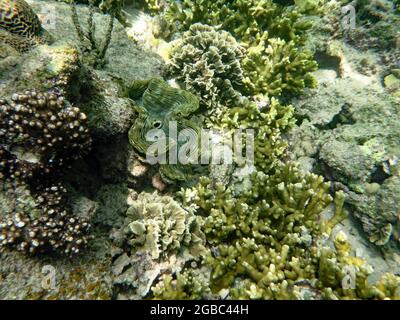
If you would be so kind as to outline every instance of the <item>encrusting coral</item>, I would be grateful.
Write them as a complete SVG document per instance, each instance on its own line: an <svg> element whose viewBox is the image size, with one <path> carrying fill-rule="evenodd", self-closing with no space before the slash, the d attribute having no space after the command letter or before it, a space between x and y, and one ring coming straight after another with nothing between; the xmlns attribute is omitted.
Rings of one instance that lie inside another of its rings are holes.
<svg viewBox="0 0 400 320"><path fill-rule="evenodd" d="M201 218L183 207L171 197L157 194L157 192L149 193L142 192L137 197L127 211L125 221L122 227L112 232L112 239L118 253L113 266L113 272L118 276L115 282L131 289L131 294L136 294L143 297L147 295L159 276L163 277L177 273L189 262L199 261L206 252L204 235L201 229Z"/></svg>
<svg viewBox="0 0 400 320"><path fill-rule="evenodd" d="M240 104L242 96L239 90L243 89L244 79L243 69L241 63L245 51L227 31L219 31L210 26L198 23L191 26L188 31L183 34L182 41L173 49L171 62L168 69L168 75L176 78L183 88L197 95L200 99L200 104L208 108L216 108L221 105L230 106L236 106Z"/></svg>
<svg viewBox="0 0 400 320"><path fill-rule="evenodd" d="M130 89L129 95L133 99L143 98L136 104L135 108L139 115L129 132L129 140L132 146L141 154L155 157L164 163L160 165L160 172L163 178L170 181L174 181L178 180L183 181L192 173L192 166L188 165L182 165L178 161L174 164L168 160L172 153L177 153L183 145L190 143L196 148L193 153L197 155L193 160L197 161L198 157L198 139L200 127L197 123L189 118L199 107L199 102L197 98L189 92L171 87L161 79L152 79L147 81L134 81ZM190 135L196 141L183 141L178 139L178 135L174 137L173 132L180 133L183 129L190 130ZM155 142L160 143L160 148L156 150L151 149ZM176 128L171 130L171 123L176 123Z"/></svg>
<svg viewBox="0 0 400 320"><path fill-rule="evenodd" d="M41 177L46 176L58 169L68 165L68 163L83 156L90 150L91 140L86 123L86 115L80 112L79 108L70 106L63 96L55 92L50 91L46 92L28 91L20 94L16 93L12 97L11 102L0 99L0 178L19 179L28 179L33 181Z"/></svg>
<svg viewBox="0 0 400 320"><path fill-rule="evenodd" d="M29 5L23 0L0 0L0 40L10 45L19 51L25 51L39 44L43 44L51 40L51 36L42 28L41 23L38 17Z"/></svg>

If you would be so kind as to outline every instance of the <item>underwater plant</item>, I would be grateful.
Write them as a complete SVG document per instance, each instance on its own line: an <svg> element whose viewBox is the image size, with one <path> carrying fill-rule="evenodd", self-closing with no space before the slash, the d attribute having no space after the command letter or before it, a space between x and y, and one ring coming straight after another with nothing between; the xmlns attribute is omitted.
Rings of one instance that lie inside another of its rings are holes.
<svg viewBox="0 0 400 320"><path fill-rule="evenodd" d="M80 41L81 50L83 58L83 61L87 64L96 68L101 68L105 63L105 57L106 53L111 41L113 29L114 27L115 11L110 11L110 18L108 28L105 35L102 43L95 38L95 33L96 27L93 19L94 13L94 8L91 4L87 23L87 30L85 33L80 24L75 4L71 4L71 17L76 30L77 35Z"/></svg>
<svg viewBox="0 0 400 320"><path fill-rule="evenodd" d="M10 45L21 52L26 51L35 46L51 41L51 37L49 33L42 28L39 18L29 5L23 0L0 0L0 41Z"/></svg>

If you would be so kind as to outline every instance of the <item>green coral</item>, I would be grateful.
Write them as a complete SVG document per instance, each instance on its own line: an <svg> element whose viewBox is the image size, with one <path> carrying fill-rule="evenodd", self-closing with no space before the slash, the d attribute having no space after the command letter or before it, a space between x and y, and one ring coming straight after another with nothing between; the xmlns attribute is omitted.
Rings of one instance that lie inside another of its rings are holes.
<svg viewBox="0 0 400 320"><path fill-rule="evenodd" d="M268 39L260 38L258 44L249 48L248 54L242 63L247 72L246 85L248 91L255 93L266 93L272 96L278 96L286 92L297 93L301 93L305 87L314 87L316 83L314 78L310 72L317 70L317 64L312 58L311 54L300 49L294 41L287 42L281 39L277 38Z"/></svg>
<svg viewBox="0 0 400 320"><path fill-rule="evenodd" d="M254 102L248 102L241 107L237 107L225 110L220 118L215 121L215 125L222 129L232 130L241 129L245 130L250 129L254 129L254 163L257 168L266 172L275 167L286 150L287 146L287 142L282 138L282 134L288 131L294 125L293 106L283 106L275 99L262 98L264 99L258 103Z"/></svg>
<svg viewBox="0 0 400 320"><path fill-rule="evenodd" d="M189 129L194 138L193 145L197 147L193 154L198 154L198 142L200 127L195 121L188 118L199 108L199 102L197 98L189 92L171 87L161 79L152 79L147 81L134 81L129 92L129 96L134 99L142 97L135 106L138 116L129 132L129 141L139 153L144 154L151 151L151 147L156 141L161 143L165 141L165 147L160 150L155 150L154 156L161 160L164 157L165 162L160 165L160 172L164 179L171 181L185 181L193 172L193 166L181 164L177 158L177 164L167 161L174 151L175 155L184 144L188 143L187 138L183 141L173 134L174 130L170 130L171 123L176 122L177 134L184 129ZM154 141L148 139L154 134ZM197 161L197 157L193 160Z"/></svg>
<svg viewBox="0 0 400 320"><path fill-rule="evenodd" d="M245 60L244 68L247 73L247 88L249 94L266 93L273 95L278 95L282 93L299 93L306 87L311 87L315 85L315 81L310 73L318 68L310 52L306 51L303 46L306 40L306 34L312 24L302 14L291 7L282 6L272 1L245 0L221 1L197 0L195 1L171 2L165 13L165 19L180 30L188 30L192 24L199 22L219 27L231 33L239 42L245 46L249 53Z"/></svg>
<svg viewBox="0 0 400 320"><path fill-rule="evenodd" d="M301 172L295 165L289 163L282 166L277 166L274 173L267 175L261 172L254 172L250 177L250 186L246 191L238 190L234 184L227 187L217 183L214 187L208 178L203 178L197 187L188 192L181 193L188 204L193 202L199 207L198 212L206 216L203 228L208 242L211 246L212 255L207 258L212 270L210 281L213 292L229 289L231 298L252 299L292 299L323 298L331 299L346 298L396 298L399 290L398 277L383 278L383 282L374 286L368 285L367 278L371 271L363 260L350 254L351 248L344 235L340 234L335 238L335 250L323 246L324 232L330 232L332 225L343 219L342 207L344 200L343 193L338 193L335 200L336 212L330 220L322 222L322 213L333 201L328 192L330 184L324 182L322 177L313 174ZM355 268L355 287L348 288L342 284L346 281L346 268Z"/></svg>
<svg viewBox="0 0 400 320"><path fill-rule="evenodd" d="M245 51L227 31L219 31L209 25L193 24L183 36L182 41L173 49L171 62L168 69L168 73L171 77L175 77L183 87L185 89L197 95L200 99L200 104L206 108L217 108L221 105L230 106L236 106L240 104L242 97L240 91L243 87L244 79L243 69L241 63Z"/></svg>
<svg viewBox="0 0 400 320"><path fill-rule="evenodd" d="M123 7L125 3L125 0L57 0L60 1L64 1L64 2L72 4L79 3L89 4L91 6L95 6L99 8L103 13L109 14L115 17L122 25L127 26L128 26L126 19L126 17L123 11Z"/></svg>

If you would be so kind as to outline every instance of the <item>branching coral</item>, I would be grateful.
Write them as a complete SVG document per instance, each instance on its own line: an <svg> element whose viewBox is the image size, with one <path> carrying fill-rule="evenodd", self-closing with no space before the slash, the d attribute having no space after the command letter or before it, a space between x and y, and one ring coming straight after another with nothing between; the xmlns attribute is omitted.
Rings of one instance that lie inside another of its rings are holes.
<svg viewBox="0 0 400 320"><path fill-rule="evenodd" d="M17 199L17 203L14 213L7 215L0 220L0 251L8 248L12 248L33 254L42 252L53 251L70 255L78 253L91 237L87 234L91 224L84 218L78 217L72 213L66 202L66 189L60 184L47 187L42 187L32 192L32 194L22 186L18 187L19 193L23 192L23 197ZM34 203L33 207L25 205L30 202Z"/></svg>
<svg viewBox="0 0 400 320"><path fill-rule="evenodd" d="M312 244L319 232L319 226L318 221L320 213L332 200L326 192L330 185L323 182L322 178L311 174L304 175L297 168L290 165L278 168L274 174L269 176L259 172L251 176L251 188L236 195L234 189L218 184L212 190L209 179L202 179L197 189L197 196L194 200L197 205L208 214L203 228L209 242L214 246L214 256L210 262L213 266L212 281L216 290L228 287L232 284L237 276L244 275L266 290L263 295L270 298L274 297L274 293L270 291L270 283L281 282L286 279L294 280L308 275L311 271L309 266L311 257L305 248Z"/></svg>
<svg viewBox="0 0 400 320"><path fill-rule="evenodd" d="M335 201L336 209L335 215L326 222L322 222L322 211L333 201L328 192L330 184L324 182L322 177L313 174L303 173L291 163L275 167L275 172L269 175L259 172L253 173L250 177L250 187L246 190L237 190L235 185L225 186L218 183L213 187L209 178L203 178L198 186L190 192L183 192L185 202L189 205L193 201L199 208L199 212L206 215L203 229L211 246L212 256L208 258L208 263L212 266L211 289L215 292L229 288L231 298L271 299L307 299L307 297L335 299L342 298L375 298L396 297L399 279L394 277L387 283L380 285L385 288L378 294L377 287L370 286L366 280L370 272L362 259L351 256L350 251L351 247L343 235L337 236L335 242L336 250L325 248L322 241L324 232L330 232L332 225L344 218L341 212L344 200L343 193L339 193ZM347 279L346 268L355 268L355 284L349 289L343 284Z"/></svg>
<svg viewBox="0 0 400 320"><path fill-rule="evenodd" d="M95 67L101 67L105 63L104 59L108 48L110 44L114 25L115 12L113 11L110 12L110 19L107 31L104 37L102 45L99 44L95 37L95 24L93 19L94 13L94 7L90 5L90 10L87 22L88 26L88 29L86 33L83 30L80 24L75 4L71 4L71 11L72 13L71 17L81 44L81 49L83 56L84 60L87 64L92 65Z"/></svg>
<svg viewBox="0 0 400 320"><path fill-rule="evenodd" d="M254 130L254 163L256 167L267 172L275 166L284 153L287 147L287 142L281 136L294 125L293 108L290 106L282 106L275 98L270 99L265 99L259 103L252 102L248 102L242 106L225 110L220 118L215 120L215 126L222 129L229 130L243 129L244 130L250 129Z"/></svg>
<svg viewBox="0 0 400 320"><path fill-rule="evenodd" d="M238 39L244 42L251 42L255 40L260 32L267 31L273 37L278 37L288 41L293 40L300 43L304 40L303 36L310 26L309 22L302 20L302 16L297 12L277 4L271 0L264 1L252 0L236 0L230 1L218 0L214 1L204 0L197 0L193 1L185 0L180 3L171 0L165 14L166 19L176 26L180 30L188 30L191 25L198 22L204 23L210 25L221 25L221 28L230 32Z"/></svg>
<svg viewBox="0 0 400 320"><path fill-rule="evenodd" d="M50 36L42 27L39 19L30 6L23 0L0 0L0 40L10 45L20 51L25 51L39 44L43 44L51 38Z"/></svg>
<svg viewBox="0 0 400 320"><path fill-rule="evenodd" d="M301 14L292 8L281 6L272 1L244 0L224 1L220 0L215 1L199 0L195 1L185 1L181 4L171 2L165 14L165 19L182 30L187 30L194 23L199 22L220 27L221 29L229 31L248 51L243 67L247 75L247 88L249 94L263 94L278 95L282 93L299 93L306 87L315 85L315 79L309 74L316 69L317 65L311 54L304 49L305 35L311 26L310 22L303 18Z"/></svg>
<svg viewBox="0 0 400 320"><path fill-rule="evenodd" d="M183 36L182 42L174 49L168 71L169 75L176 78L183 86L183 88L197 95L200 99L201 105L207 108L216 108L221 105L232 106L238 106L241 102L241 94L239 90L243 87L244 77L241 63L245 51L227 31L218 31L214 28L206 25L198 24L193 24Z"/></svg>
<svg viewBox="0 0 400 320"><path fill-rule="evenodd" d="M142 103L136 105L136 111L140 114L129 132L129 141L139 153L146 155L155 156L161 161L164 156L165 163L161 165L160 172L165 179L171 181L186 180L192 171L192 166L188 165L181 165L178 161L174 164L169 161L169 157L180 150L182 146L190 141L183 141L178 139L178 135L174 136L173 132L179 133L184 129L189 130L194 140L192 145L196 147L193 153L198 154L198 139L200 127L197 123L188 118L199 108L199 101L194 95L186 91L173 88L160 79L152 79L148 81L135 81L130 88L130 97L136 99L142 96ZM153 154L151 147L156 142L161 143L160 149L154 151L158 154ZM171 128L171 123L176 123L176 129ZM157 130L156 134L153 130Z"/></svg>
<svg viewBox="0 0 400 320"><path fill-rule="evenodd" d="M311 54L300 49L294 41L287 42L278 38L272 39L261 39L256 46L253 46L248 49L248 54L242 63L247 72L246 87L249 92L256 93L266 93L272 96L278 96L285 92L297 93L301 93L305 87L313 87L315 84L315 80L310 72L315 71L317 67L316 62L312 60Z"/></svg>
<svg viewBox="0 0 400 320"><path fill-rule="evenodd" d="M42 93L34 91L28 91L22 94L14 94L10 103L5 100L0 100L0 174L2 178L34 180L47 175L57 169L67 165L71 161L80 157L88 152L91 144L91 140L86 123L86 117L78 108L70 106L60 94L51 91Z"/></svg>

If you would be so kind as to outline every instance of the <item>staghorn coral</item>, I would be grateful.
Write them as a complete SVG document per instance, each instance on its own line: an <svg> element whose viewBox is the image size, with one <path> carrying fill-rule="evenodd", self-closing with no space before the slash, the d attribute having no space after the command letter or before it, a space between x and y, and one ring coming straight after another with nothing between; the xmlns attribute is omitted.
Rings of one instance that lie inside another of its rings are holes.
<svg viewBox="0 0 400 320"><path fill-rule="evenodd" d="M106 53L111 41L112 33L114 28L114 24L115 12L113 11L110 12L110 18L108 28L104 37L102 45L99 44L95 37L95 24L93 20L94 12L94 8L91 4L87 22L88 26L88 29L86 33L83 30L80 24L75 4L71 4L71 13L72 20L76 30L81 46L81 51L83 56L83 60L88 64L95 67L99 67L103 66L105 62L104 60Z"/></svg>
<svg viewBox="0 0 400 320"><path fill-rule="evenodd" d="M214 125L218 128L225 130L232 130L241 129L245 130L250 129L254 130L254 163L257 168L266 172L274 168L287 149L287 142L281 138L282 134L288 131L294 125L293 106L283 106L275 99L264 98L257 102L248 102L241 107L225 109L220 118L215 120Z"/></svg>
<svg viewBox="0 0 400 320"><path fill-rule="evenodd" d="M269 175L255 171L250 177L250 186L244 191L233 184L226 187L222 184L212 185L208 178L203 178L196 188L180 192L185 203L198 205L198 213L206 215L203 228L208 242L211 246L212 255L207 257L207 262L212 268L210 287L214 293L229 289L229 297L236 299L353 299L357 298L370 299L399 298L399 277L385 275L377 285L370 285L366 279L372 270L363 259L353 256L346 236L339 232L334 239L335 250L324 246L324 239L334 226L345 217L342 211L344 196L343 192L337 193L335 199L335 214L328 220L322 219L322 211L333 201L328 192L330 184L323 182L322 177L308 173L303 173L291 163L275 167L275 172ZM354 279L345 271L349 269L354 270ZM347 286L347 281L354 282Z"/></svg>
<svg viewBox="0 0 400 320"><path fill-rule="evenodd" d="M59 184L46 187L41 186L31 191L21 184L16 190L10 192L14 193L16 198L16 203L13 212L6 215L2 215L0 221L0 251L10 248L14 248L19 251L27 252L31 254L53 251L69 255L78 253L83 246L87 243L90 238L88 234L90 225L86 218L75 216L67 204L66 193L66 188ZM7 189L12 190L9 185Z"/></svg>
<svg viewBox="0 0 400 320"><path fill-rule="evenodd" d="M13 94L10 104L7 100L0 100L0 178L21 179L28 179L32 181L41 177L45 176L66 165L73 160L80 158L90 150L91 140L86 124L86 117L78 108L70 106L60 94L50 91L42 93L35 91L28 91L22 94Z"/></svg>
<svg viewBox="0 0 400 320"><path fill-rule="evenodd" d="M134 99L142 98L135 107L139 115L129 132L129 140L132 146L141 154L146 154L151 151L150 147L154 144L154 141L165 142L165 147L158 151L157 157L168 159L172 152L176 152L188 141L182 141L172 135L173 130L170 130L171 122L176 122L178 133L185 129L189 129L195 140L198 139L199 126L195 121L188 119L199 107L198 99L192 94L186 91L173 88L160 79L152 79L147 81L134 81L129 92L129 96ZM179 164L181 163L173 164L169 163L160 165L160 172L163 178L169 181L186 180L188 176L192 174L192 166ZM198 153L196 141L192 141L196 147L195 153ZM158 130L155 136L153 130ZM153 135L151 140L149 136Z"/></svg>
<svg viewBox="0 0 400 320"><path fill-rule="evenodd" d="M278 38L272 39L260 39L257 45L249 48L248 53L243 62L243 65L247 73L245 85L249 92L259 94L268 94L272 96L278 96L284 93L301 93L305 87L315 87L315 80L310 72L317 70L317 64L312 58L311 54L300 49L294 41L287 42Z"/></svg>
<svg viewBox="0 0 400 320"><path fill-rule="evenodd" d="M182 41L172 52L172 60L168 68L168 75L176 78L183 88L197 95L200 99L200 104L206 108L217 108L221 105L232 106L240 105L242 96L240 92L243 86L244 80L244 76L241 64L245 51L227 31L220 31L207 25L197 24L191 25L188 32L184 33Z"/></svg>
<svg viewBox="0 0 400 320"><path fill-rule="evenodd" d="M3 29L0 33L0 40L10 45L20 51L25 51L39 44L43 44L52 39L50 36L42 27L39 19L30 6L23 0L0 0L0 30Z"/></svg>

